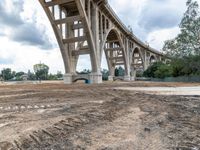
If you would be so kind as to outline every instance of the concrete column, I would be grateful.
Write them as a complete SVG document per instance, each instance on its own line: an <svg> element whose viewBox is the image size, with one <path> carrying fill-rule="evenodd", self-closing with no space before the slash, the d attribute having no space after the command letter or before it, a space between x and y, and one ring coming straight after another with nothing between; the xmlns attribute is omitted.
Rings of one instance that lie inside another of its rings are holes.
<svg viewBox="0 0 200 150"><path fill-rule="evenodd" d="M148 67L147 62L148 64L148 62L147 58L148 60L147 55L146 49L145 51L144 54L145 52L144 57L144 63L143 61L144 65L144 69L145 71Z"/></svg>
<svg viewBox="0 0 200 150"><path fill-rule="evenodd" d="M109 71L109 75L108 79L109 81L113 81L115 76L115 66L112 66L112 64L110 64Z"/></svg>
<svg viewBox="0 0 200 150"><path fill-rule="evenodd" d="M75 56L72 56L72 50L75 50L75 43L70 43L69 45L68 43L67 49L66 49L69 56L70 62L70 73L75 74L76 72L76 64L77 58L76 60ZM73 23L68 23L67 26L67 37L69 38L70 37L74 37L75 35L74 30L72 28Z"/></svg>
<svg viewBox="0 0 200 150"><path fill-rule="evenodd" d="M125 57L126 61L125 70L125 74L124 79L125 81L129 81L130 79L130 67L129 52L129 44L128 46L129 41L126 37L125 42Z"/></svg>
<svg viewBox="0 0 200 150"><path fill-rule="evenodd" d="M92 24L92 28L94 40L96 52L97 66L96 71L94 70L93 69L91 74L89 74L89 79L92 84L95 83L102 83L102 78L101 69L100 64L101 66L101 58L99 38L99 21L98 12L98 8L95 4L94 7L89 11L92 11L92 15L90 20Z"/></svg>
<svg viewBox="0 0 200 150"><path fill-rule="evenodd" d="M64 83L65 84L72 84L73 80L73 75L69 73L70 74L65 74L63 75Z"/></svg>
<svg viewBox="0 0 200 150"><path fill-rule="evenodd" d="M133 81L135 80L136 75L136 71L133 65L131 65L131 71L130 80Z"/></svg>
<svg viewBox="0 0 200 150"><path fill-rule="evenodd" d="M124 81L130 81L131 79L131 77L129 76L124 76Z"/></svg>
<svg viewBox="0 0 200 150"><path fill-rule="evenodd" d="M102 74L96 73L92 73L89 75L89 79L91 83L92 84L97 84L102 83Z"/></svg>
<svg viewBox="0 0 200 150"><path fill-rule="evenodd" d="M114 76L108 76L108 81L113 81L114 80Z"/></svg>
<svg viewBox="0 0 200 150"><path fill-rule="evenodd" d="M132 71L130 80L133 81L135 81L137 71L134 69Z"/></svg>
<svg viewBox="0 0 200 150"><path fill-rule="evenodd" d="M98 8L95 4L92 10L91 9L92 13L91 20L92 24L92 28L95 45L97 58L97 65L98 69L97 67L97 72L101 73L101 54L100 50L101 52L100 44L99 39L100 41L99 36L99 29L100 31L99 26L99 19Z"/></svg>

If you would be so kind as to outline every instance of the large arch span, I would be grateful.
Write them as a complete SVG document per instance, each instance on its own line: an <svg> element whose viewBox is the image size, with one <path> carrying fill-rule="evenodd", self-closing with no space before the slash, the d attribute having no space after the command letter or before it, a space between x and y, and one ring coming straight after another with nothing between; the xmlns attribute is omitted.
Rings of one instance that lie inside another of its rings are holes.
<svg viewBox="0 0 200 150"><path fill-rule="evenodd" d="M64 82L68 84L72 83L78 76L76 72L77 63L80 55L84 55L89 54L91 62L92 69L92 73L88 75L88 79L89 79L91 83L102 83L101 66L102 56L104 50L106 57L110 75L109 79L112 80L114 79L114 73L115 67L119 65L125 67L125 73L124 80L134 80L135 76L135 72L138 70L145 70L154 60L158 61L166 59L164 55L140 41L120 20L110 6L106 0L38 0L41 4L49 19L52 26L59 45L63 60L65 68Z"/></svg>

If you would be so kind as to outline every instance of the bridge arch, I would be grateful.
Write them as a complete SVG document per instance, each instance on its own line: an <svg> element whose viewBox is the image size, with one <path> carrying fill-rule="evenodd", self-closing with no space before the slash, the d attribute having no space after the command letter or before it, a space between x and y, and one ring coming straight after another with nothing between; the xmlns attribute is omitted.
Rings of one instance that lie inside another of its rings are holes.
<svg viewBox="0 0 200 150"><path fill-rule="evenodd" d="M111 27L108 29L107 30L104 37L102 41L102 43L101 47L102 45L101 50L102 52L105 48L106 43L110 34L113 32L115 33L115 38L116 36L115 40L118 40L121 46L123 46L123 48L124 48L123 41L118 30L114 27ZM124 49L122 50L124 51Z"/></svg>
<svg viewBox="0 0 200 150"><path fill-rule="evenodd" d="M144 65L144 60L143 55L140 48L139 47L135 47L132 53L132 59L131 61L133 64L135 60L138 65L138 63Z"/></svg>
<svg viewBox="0 0 200 150"><path fill-rule="evenodd" d="M151 65L157 61L156 57L153 55L151 55L149 59L149 64Z"/></svg>
<svg viewBox="0 0 200 150"><path fill-rule="evenodd" d="M66 73L64 76L64 82L68 84L72 82L74 77L72 76L76 75L76 68L78 59L80 55L89 55L90 57L92 71L89 77L92 83L102 83L101 67L100 65L102 61L103 51L105 51L106 58L110 74L114 76L114 71L116 66L124 66L125 70L125 80L130 80L131 65L132 57L132 51L129 51L136 45L143 49L139 49L139 53L141 58L138 62L142 62L146 69L150 65L149 61L152 62L157 59L157 60L161 60L161 57L165 57L161 53L150 47L138 39L120 20L107 2L107 0L42 0L38 0L43 7L50 21L56 36L62 55L65 67ZM151 55L154 55L154 57L150 58Z"/></svg>
<svg viewBox="0 0 200 150"><path fill-rule="evenodd" d="M74 83L78 81L82 81L80 80L87 82L85 83L89 83L89 79L85 78L77 78L73 80L73 84Z"/></svg>
<svg viewBox="0 0 200 150"><path fill-rule="evenodd" d="M119 65L125 66L124 67L127 72L126 55L123 42L122 41L120 34L115 28L111 28L107 30L106 34L102 43L102 53L105 52L105 54L108 66L109 71L109 75L112 77L114 77L115 67Z"/></svg>
<svg viewBox="0 0 200 150"><path fill-rule="evenodd" d="M131 66L131 76L135 78L136 76L137 71L144 71L144 59L140 48L139 47L135 47L132 53Z"/></svg>
<svg viewBox="0 0 200 150"><path fill-rule="evenodd" d="M115 77L114 76L113 81L123 81L125 79L122 77Z"/></svg>
<svg viewBox="0 0 200 150"><path fill-rule="evenodd" d="M79 74L77 75L73 75L72 83L73 82L74 83L80 80L82 80L86 82L87 84L88 82L89 84L90 78L88 74Z"/></svg>

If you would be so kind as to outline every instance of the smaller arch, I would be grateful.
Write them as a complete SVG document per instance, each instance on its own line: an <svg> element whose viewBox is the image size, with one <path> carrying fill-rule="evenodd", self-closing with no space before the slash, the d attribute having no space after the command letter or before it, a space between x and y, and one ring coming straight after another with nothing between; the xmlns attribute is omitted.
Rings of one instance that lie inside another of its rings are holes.
<svg viewBox="0 0 200 150"><path fill-rule="evenodd" d="M151 55L149 61L150 65L151 65L157 61L155 56L153 55Z"/></svg>
<svg viewBox="0 0 200 150"><path fill-rule="evenodd" d="M114 76L113 81L124 81L124 78L122 77L115 77Z"/></svg>
<svg viewBox="0 0 200 150"><path fill-rule="evenodd" d="M110 24L109 26L109 21L110 20L106 19L106 28L108 31Z"/></svg>
<svg viewBox="0 0 200 150"><path fill-rule="evenodd" d="M134 69L144 69L144 60L142 56L142 53L139 47L135 47L134 51L133 49L132 58L132 64L134 67Z"/></svg>
<svg viewBox="0 0 200 150"><path fill-rule="evenodd" d="M111 28L108 29L106 33L102 42L102 50L103 50L107 40L110 33L113 32L116 36L116 38L119 42L120 46L124 47L123 46L123 44L122 39L119 32L118 32L116 28L111 27Z"/></svg>
<svg viewBox="0 0 200 150"><path fill-rule="evenodd" d="M78 81L82 81L80 80L85 81L85 83L89 83L89 79L85 78L77 78L73 80L73 84L74 83Z"/></svg>
<svg viewBox="0 0 200 150"><path fill-rule="evenodd" d="M105 24L106 20L104 15L102 15L102 29L104 34L105 34L106 28L106 22Z"/></svg>
<svg viewBox="0 0 200 150"><path fill-rule="evenodd" d="M73 82L74 83L80 80L82 80L86 82L84 83L89 83L90 79L89 75L87 74L75 74L77 75L73 75L72 83Z"/></svg>
<svg viewBox="0 0 200 150"><path fill-rule="evenodd" d="M126 55L124 45L119 32L116 28L111 27L110 29L106 31L106 35L105 35L102 43L101 52L101 56L104 50L105 52L105 53L107 61L109 72L110 75L113 76L114 76L114 71L115 67L121 65L119 66L123 65L127 73L128 72L127 65Z"/></svg>
<svg viewBox="0 0 200 150"><path fill-rule="evenodd" d="M144 71L145 67L144 61L141 50L139 47L135 47L133 51L131 57L132 55L131 70L131 76L135 78L137 75L137 73L142 73Z"/></svg>

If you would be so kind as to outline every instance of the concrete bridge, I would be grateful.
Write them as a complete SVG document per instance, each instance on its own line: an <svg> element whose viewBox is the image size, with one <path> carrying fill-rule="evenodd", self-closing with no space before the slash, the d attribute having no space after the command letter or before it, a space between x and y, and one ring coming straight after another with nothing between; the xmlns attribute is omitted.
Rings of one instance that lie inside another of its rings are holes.
<svg viewBox="0 0 200 150"><path fill-rule="evenodd" d="M165 58L163 54L150 47L141 41L122 23L108 3L107 0L39 0L45 11L50 21L57 39L60 48L64 63L65 69L64 82L68 84L72 83L74 80L79 78L76 72L77 63L80 55L90 54L91 64L92 68L92 72L88 77L91 83L102 83L101 64L103 52L105 52L106 57L109 70L109 79L112 80L114 79L114 73L116 66L124 66L125 72L124 80L135 80L136 70L143 70L147 69L149 65L156 61L165 61Z"/></svg>

